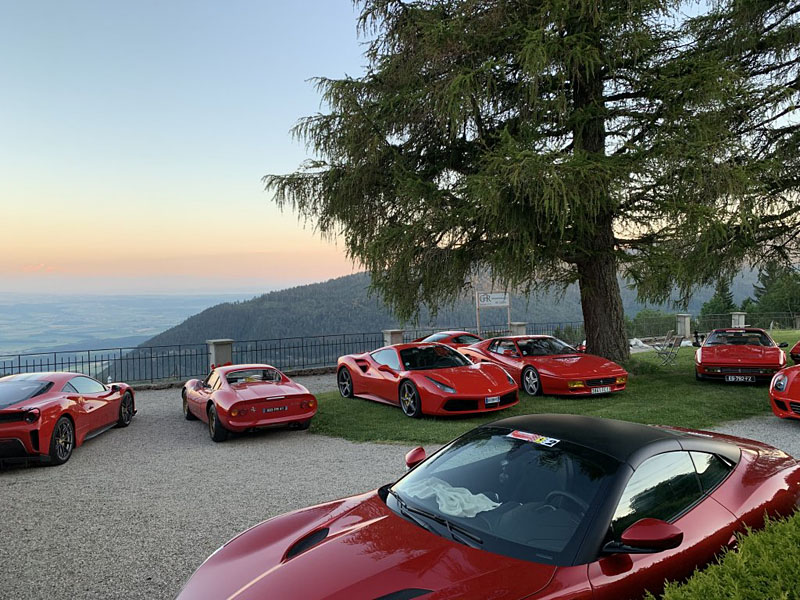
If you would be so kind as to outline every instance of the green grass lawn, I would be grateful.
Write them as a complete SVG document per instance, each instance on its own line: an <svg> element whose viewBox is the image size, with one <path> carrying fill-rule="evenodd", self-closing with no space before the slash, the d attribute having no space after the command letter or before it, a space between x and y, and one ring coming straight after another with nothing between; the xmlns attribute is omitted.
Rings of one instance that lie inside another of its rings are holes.
<svg viewBox="0 0 800 600"><path fill-rule="evenodd" d="M625 367L630 373L629 385L624 392L608 396L576 398L532 397L520 392L520 403L513 408L479 417L462 417L409 419L399 408L360 399L342 399L337 392L318 395L319 411L311 426L311 432L359 441L413 443L443 443L480 424L501 418L525 414L554 413L590 415L644 423L661 424L699 428L710 427L722 422L740 419L770 412L766 385L740 385L718 382L696 381L694 375L694 348L681 348L673 366L661 367L654 352L634 354ZM776 341L792 345L800 339L800 331L781 331L773 333Z"/></svg>

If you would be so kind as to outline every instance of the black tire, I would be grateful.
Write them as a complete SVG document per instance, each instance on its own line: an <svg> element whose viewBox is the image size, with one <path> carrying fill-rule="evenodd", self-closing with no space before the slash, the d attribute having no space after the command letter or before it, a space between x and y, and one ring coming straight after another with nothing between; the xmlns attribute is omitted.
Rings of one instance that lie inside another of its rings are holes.
<svg viewBox="0 0 800 600"><path fill-rule="evenodd" d="M208 424L210 437L215 443L223 442L229 438L229 432L221 423L218 418L215 406L212 404L208 410Z"/></svg>
<svg viewBox="0 0 800 600"><path fill-rule="evenodd" d="M182 391L182 403L184 418L188 421L192 421L198 418L189 410L188 405L188 400L186 395L186 391L184 388Z"/></svg>
<svg viewBox="0 0 800 600"><path fill-rule="evenodd" d="M354 397L352 377L348 368L343 366L339 370L337 373L337 383L339 391L342 397L348 398L352 398Z"/></svg>
<svg viewBox="0 0 800 600"><path fill-rule="evenodd" d="M422 415L421 401L419 393L413 382L406 380L401 383L399 390L399 400L400 406L406 416L413 418L420 418Z"/></svg>
<svg viewBox="0 0 800 600"><path fill-rule="evenodd" d="M704 375L700 374L696 369L695 373L695 377L697 381L702 381L705 379Z"/></svg>
<svg viewBox="0 0 800 600"><path fill-rule="evenodd" d="M130 423L134 414L134 404L133 397L130 391L126 391L121 398L118 420L116 426L122 428L127 427Z"/></svg>
<svg viewBox="0 0 800 600"><path fill-rule="evenodd" d="M50 464L55 465L60 465L66 463L70 458L75 446L75 432L73 422L67 416L62 416L58 420L54 428L51 438L49 452L50 460Z"/></svg>
<svg viewBox="0 0 800 600"><path fill-rule="evenodd" d="M538 396L542 394L542 387L539 375L535 368L528 366L523 369L521 376L521 382L523 391L532 396Z"/></svg>
<svg viewBox="0 0 800 600"><path fill-rule="evenodd" d="M307 420L299 422L297 422L293 424L293 428L299 430L305 430L309 429L311 423L311 419L307 419Z"/></svg>

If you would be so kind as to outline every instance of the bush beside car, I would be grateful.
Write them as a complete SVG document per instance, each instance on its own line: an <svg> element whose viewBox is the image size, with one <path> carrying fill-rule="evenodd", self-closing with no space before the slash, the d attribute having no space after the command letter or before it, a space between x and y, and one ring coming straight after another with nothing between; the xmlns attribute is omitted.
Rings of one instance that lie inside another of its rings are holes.
<svg viewBox="0 0 800 600"><path fill-rule="evenodd" d="M788 519L770 521L764 530L740 537L738 551L726 552L719 562L697 572L685 583L670 582L660 600L768 600L792 599L800 597L798 590L800 579L800 511ZM647 594L646 599L654 600L654 596Z"/></svg>

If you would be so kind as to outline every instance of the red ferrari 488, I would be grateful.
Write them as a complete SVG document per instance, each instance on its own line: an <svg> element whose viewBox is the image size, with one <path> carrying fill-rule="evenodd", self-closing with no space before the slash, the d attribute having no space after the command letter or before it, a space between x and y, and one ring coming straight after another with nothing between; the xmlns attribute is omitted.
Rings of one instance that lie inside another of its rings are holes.
<svg viewBox="0 0 800 600"><path fill-rule="evenodd" d="M307 429L317 410L317 399L303 386L293 381L274 367L264 364L218 366L202 381L195 379L189 381L183 386L182 395L184 416L188 420L200 419L208 424L209 434L213 441L220 442L226 440L231 432L242 432L262 428L285 425L298 429Z"/></svg>
<svg viewBox="0 0 800 600"><path fill-rule="evenodd" d="M454 598L508 600L630 600L642 598L646 589L658 595L667 580L681 580L736 543L736 534L763 527L765 516L791 515L800 501L800 465L785 453L757 442L711 433L568 415L528 415L486 424L454 440L427 459L420 447L406 455L411 470L399 480L368 493L292 512L258 524L220 547L196 571L179 595L179 600L259 600L263 599L348 600L356 598L442 600Z"/></svg>
<svg viewBox="0 0 800 600"><path fill-rule="evenodd" d="M459 350L474 362L479 363L491 362L500 365L508 371L523 390L530 395L592 395L623 391L626 387L628 374L621 366L604 358L578 351L559 339L544 335L527 335L488 339Z"/></svg>
<svg viewBox="0 0 800 600"><path fill-rule="evenodd" d="M712 330L695 354L696 376L697 380L714 379L734 383L755 383L759 381L770 381L774 374L786 365L786 356L781 348L789 345L785 343L777 345L765 330L754 328L736 328Z"/></svg>
<svg viewBox="0 0 800 600"><path fill-rule="evenodd" d="M133 389L125 383L103 384L93 378L80 374L61 372L47 372L10 375L0 379L0 463L36 459L56 465L64 464L70 457L75 447L115 426L126 427L136 412Z"/></svg>
<svg viewBox="0 0 800 600"><path fill-rule="evenodd" d="M473 364L457 351L445 345L436 343L412 343L384 347L369 353L341 356L338 361L337 374L338 389L343 397L357 396L383 403L399 406L407 416L468 414L499 410L518 404L518 395L515 382L505 370L495 365Z"/></svg>
<svg viewBox="0 0 800 600"><path fill-rule="evenodd" d="M800 365L795 365L784 369L775 374L771 381L769 393L772 411L778 417L785 418L800 419Z"/></svg>

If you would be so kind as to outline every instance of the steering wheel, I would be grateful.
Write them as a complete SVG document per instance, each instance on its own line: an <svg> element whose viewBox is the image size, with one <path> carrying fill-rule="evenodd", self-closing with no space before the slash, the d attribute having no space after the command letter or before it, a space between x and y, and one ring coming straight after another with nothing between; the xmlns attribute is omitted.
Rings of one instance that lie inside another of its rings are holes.
<svg viewBox="0 0 800 600"><path fill-rule="evenodd" d="M580 508L581 515L588 510L589 506L585 501L573 494L565 491L557 490L553 490L545 497L544 504L554 506L551 500L560 497L566 498L566 499L571 501Z"/></svg>

